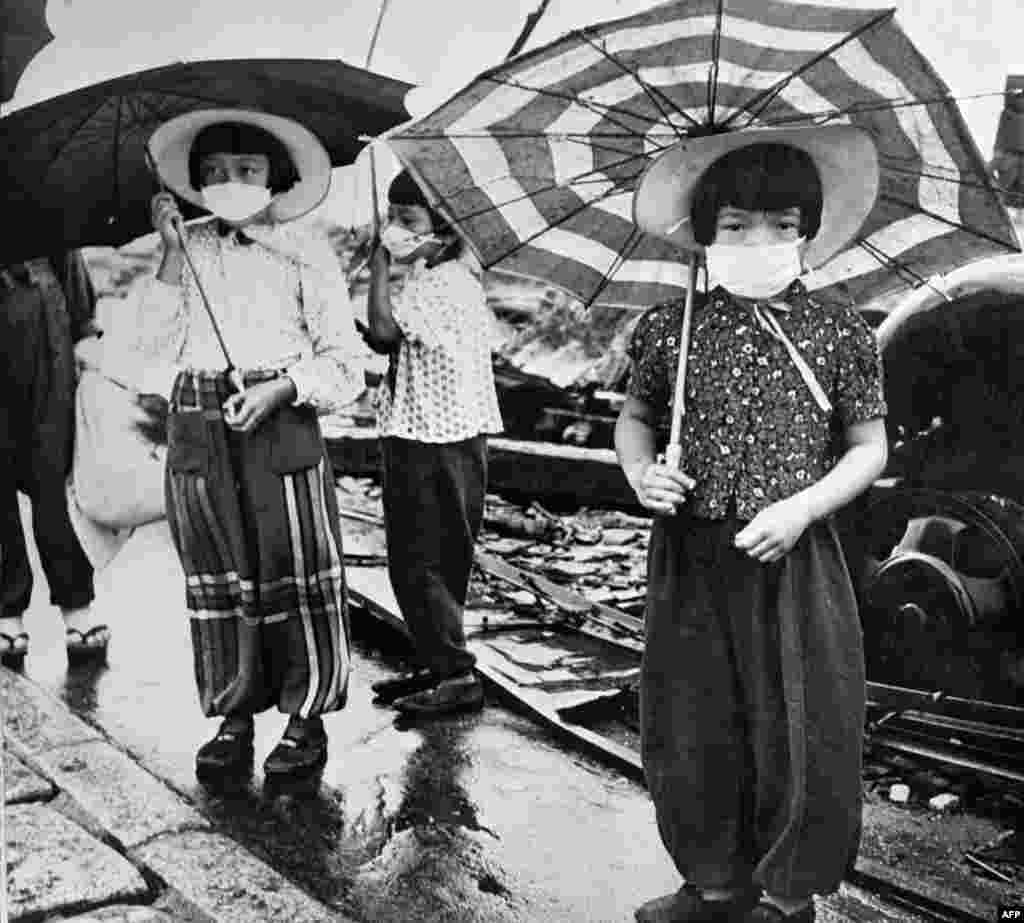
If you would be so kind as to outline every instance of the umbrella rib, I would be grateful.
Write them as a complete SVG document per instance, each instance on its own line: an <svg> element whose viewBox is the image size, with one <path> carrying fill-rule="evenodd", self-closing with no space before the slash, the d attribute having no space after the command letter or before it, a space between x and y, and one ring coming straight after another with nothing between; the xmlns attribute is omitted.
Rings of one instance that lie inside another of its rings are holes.
<svg viewBox="0 0 1024 923"><path fill-rule="evenodd" d="M675 105L673 101L658 88L648 83L639 75L639 71L631 68L618 58L608 52L606 47L592 39L586 30L580 30L579 35L608 60L634 79L645 94L660 112L662 116L662 120L671 126L679 139L685 138L685 134L679 131L671 119L673 113L685 118L693 127L698 128L702 127L699 122L686 112Z"/></svg>
<svg viewBox="0 0 1024 923"><path fill-rule="evenodd" d="M617 272L639 245L642 233L634 226L622 248L618 252L610 268L604 275L599 285L583 304L584 309L590 308L610 283Z"/></svg>
<svg viewBox="0 0 1024 923"><path fill-rule="evenodd" d="M881 250L877 245L865 238L860 239L856 242L860 246L884 268L891 270L902 276L909 276L911 280L921 284L926 284L925 278L912 269L908 264L898 260Z"/></svg>
<svg viewBox="0 0 1024 923"><path fill-rule="evenodd" d="M615 192L609 192L595 199L587 201L582 205L568 212L557 220L550 223L538 231L523 239L518 241L514 247L484 265L483 269L489 269L517 252L524 247L553 229L558 227L596 203L611 196ZM497 210L496 208L487 211Z"/></svg>
<svg viewBox="0 0 1024 923"><path fill-rule="evenodd" d="M415 135L415 139L434 140L444 140L454 138L465 140L520 139L538 140L544 138L549 141L563 141L581 144L594 150L598 150L621 155L634 155L631 151L609 145L598 144L592 143L591 136L576 134L515 132L517 133L491 132L480 132L476 133L442 133L434 135ZM633 134L630 138L637 139ZM665 147L660 145L659 150Z"/></svg>
<svg viewBox="0 0 1024 923"><path fill-rule="evenodd" d="M493 203L485 208L457 216L459 221L468 221L515 204L537 198L541 194L578 185L577 181L572 181L568 183L556 183L527 192L520 196L498 203ZM588 200L589 205L614 195L629 191L617 187L608 191L593 199ZM589 182L596 184L602 182L599 178L585 180L581 183Z"/></svg>
<svg viewBox="0 0 1024 923"><path fill-rule="evenodd" d="M710 68L708 73L707 96L708 113L707 118L707 126L715 126L715 112L717 96L717 89L721 49L722 25L724 10L724 0L718 0L716 7L715 24L712 36L712 48Z"/></svg>
<svg viewBox="0 0 1024 923"><path fill-rule="evenodd" d="M83 126L87 124L105 104L109 101L110 97L104 97L91 110L82 117L50 158L51 163L58 158L72 141ZM62 120L58 115L50 120L45 127L38 134L42 134L51 129Z"/></svg>
<svg viewBox="0 0 1024 923"><path fill-rule="evenodd" d="M892 110L909 107L948 104L1009 95L1002 92L988 91L990 92L966 95L943 94L935 97L913 99L895 98L869 103L865 102L855 103L847 107L813 112L803 112L798 115L765 120L760 124L770 127L810 122L821 123L845 116Z"/></svg>
<svg viewBox="0 0 1024 923"><path fill-rule="evenodd" d="M968 188L991 192L997 195L1006 195L1009 191L994 181L982 182L976 182L972 180L952 177L940 174L898 166L891 163L886 165L884 169L888 172L946 182ZM925 166L937 166L925 164Z"/></svg>
<svg viewBox="0 0 1024 923"><path fill-rule="evenodd" d="M952 228L966 232L980 239L987 240L992 243L996 244L1010 252L1020 252L1016 246L980 230L969 227L961 223L937 214L917 204L907 202L897 197L887 194L879 194L879 200L902 206L910 211L920 213Z"/></svg>
<svg viewBox="0 0 1024 923"><path fill-rule="evenodd" d="M894 16L895 8L883 11L827 48L812 57L801 66L784 77L772 87L767 88L747 103L741 106L723 122L721 128L728 128L739 115L744 114L749 116L745 127L749 127L771 103L792 81L835 53L838 49L851 42L859 36Z"/></svg>
<svg viewBox="0 0 1024 923"><path fill-rule="evenodd" d="M462 215L459 220L467 220L502 208L509 205L535 197L537 194L562 188L568 188L581 182L601 182L596 177L608 169L614 167L622 166L634 160L647 159L647 154L634 154L617 162L606 164L601 167L580 173L562 182L555 182L548 186L531 191L506 202L492 205L473 213ZM614 189L591 201L599 201L621 191Z"/></svg>
<svg viewBox="0 0 1024 923"><path fill-rule="evenodd" d="M499 77L493 74L482 74L479 79L485 79L503 85L578 105L611 122L633 137L638 137L637 131L617 119L612 117L612 113L621 113L649 124L656 124L657 120L653 119L648 116L594 102L568 93L555 91L549 88L531 87L510 78Z"/></svg>

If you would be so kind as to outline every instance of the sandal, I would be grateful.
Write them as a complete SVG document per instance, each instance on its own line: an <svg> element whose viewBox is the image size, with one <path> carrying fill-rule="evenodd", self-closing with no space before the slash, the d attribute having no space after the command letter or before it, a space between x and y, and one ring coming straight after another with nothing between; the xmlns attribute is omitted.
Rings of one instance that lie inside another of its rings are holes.
<svg viewBox="0 0 1024 923"><path fill-rule="evenodd" d="M99 624L84 632L72 627L66 628L65 635L67 653L69 662L81 662L93 660L100 660L106 657L110 636L110 628L104 624Z"/></svg>
<svg viewBox="0 0 1024 923"><path fill-rule="evenodd" d="M27 633L21 632L14 635L0 632L0 665L14 669L21 669L27 653L29 637Z"/></svg>

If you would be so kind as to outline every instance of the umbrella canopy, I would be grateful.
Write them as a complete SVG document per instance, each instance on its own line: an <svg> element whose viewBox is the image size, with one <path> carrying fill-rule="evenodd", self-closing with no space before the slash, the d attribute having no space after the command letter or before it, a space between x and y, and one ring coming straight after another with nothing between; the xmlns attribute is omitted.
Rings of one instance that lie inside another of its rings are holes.
<svg viewBox="0 0 1024 923"><path fill-rule="evenodd" d="M680 293L689 283L681 252L638 231L632 220L632 199L637 180L654 157L684 138L755 127L848 123L866 129L877 143L882 171L879 199L854 243L812 274L809 288L837 288L859 303L975 258L1018 250L1013 228L991 185L984 162L945 84L897 25L892 10L849 9L765 0L676 0L630 17L582 29L481 75L433 113L395 131L388 141L430 196L467 237L484 264L546 279L585 302L644 307Z"/></svg>
<svg viewBox="0 0 1024 923"><path fill-rule="evenodd" d="M16 86L24 70L35 55L53 39L45 17L46 0L0 0L0 103L5 103L13 97Z"/></svg>
<svg viewBox="0 0 1024 923"><path fill-rule="evenodd" d="M87 245L119 246L150 231L149 201L158 188L146 162L145 146L154 130L167 119L193 110L233 106L258 109L302 122L321 139L335 166L353 162L364 143L359 138L380 133L409 118L403 100L411 85L333 60L265 59L181 63L113 79L24 108L0 120L0 155L4 162L0 195L7 205L8 233L0 247L0 263L11 263L57 249Z"/></svg>

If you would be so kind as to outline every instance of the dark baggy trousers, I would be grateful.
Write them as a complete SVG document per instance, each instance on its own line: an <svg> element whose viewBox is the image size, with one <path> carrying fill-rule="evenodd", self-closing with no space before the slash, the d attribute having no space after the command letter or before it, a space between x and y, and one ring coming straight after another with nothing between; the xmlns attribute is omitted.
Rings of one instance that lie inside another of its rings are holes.
<svg viewBox="0 0 1024 923"><path fill-rule="evenodd" d="M756 883L772 894L795 899L835 890L854 860L860 838L862 737L865 712L865 680L861 629L854 594L836 534L828 522L812 525L782 562L762 565L733 547L733 537L746 524L733 519L711 521L681 515L656 519L651 538L645 651L641 676L642 760L662 839L685 880L700 888L721 888Z"/></svg>
<svg viewBox="0 0 1024 923"><path fill-rule="evenodd" d="M168 422L168 452L165 485L170 531L185 574L195 673L201 706L206 716L254 714L275 705L283 713L308 718L344 707L350 671L349 627L339 518L333 474L314 411L307 407L282 406L248 435L227 429L221 406L234 389L224 375L181 372L174 385ZM246 376L246 387L269 376Z"/></svg>
<svg viewBox="0 0 1024 923"><path fill-rule="evenodd" d="M487 477L486 436L481 435L461 442L432 444L391 437L382 439L383 473L383 500L387 535L389 574L401 612L411 632L420 665L444 677L467 671L475 665L475 658L466 648L462 617L473 560L475 541L482 522Z"/></svg>
<svg viewBox="0 0 1024 923"><path fill-rule="evenodd" d="M4 271L0 280L0 388L3 404L0 420L0 540L3 552L0 586L0 614L19 617L29 606L33 588L33 578L18 506L19 491L31 500L33 534L50 591L51 604L67 609L88 605L94 598L93 570L73 530L67 511L65 485L71 462L73 441L75 380L71 322L68 303L48 260L36 260Z"/></svg>

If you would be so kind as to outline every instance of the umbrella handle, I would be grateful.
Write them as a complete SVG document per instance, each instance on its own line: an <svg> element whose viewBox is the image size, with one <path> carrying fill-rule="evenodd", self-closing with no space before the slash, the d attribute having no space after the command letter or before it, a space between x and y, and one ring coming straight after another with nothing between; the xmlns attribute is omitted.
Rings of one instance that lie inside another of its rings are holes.
<svg viewBox="0 0 1024 923"><path fill-rule="evenodd" d="M680 334L680 345L672 410L670 437L665 453L666 463L669 467L679 468L682 453L681 438L682 420L685 414L685 397L686 375L694 299L700 260L698 253L691 252L689 256L689 279L683 318Z"/></svg>

